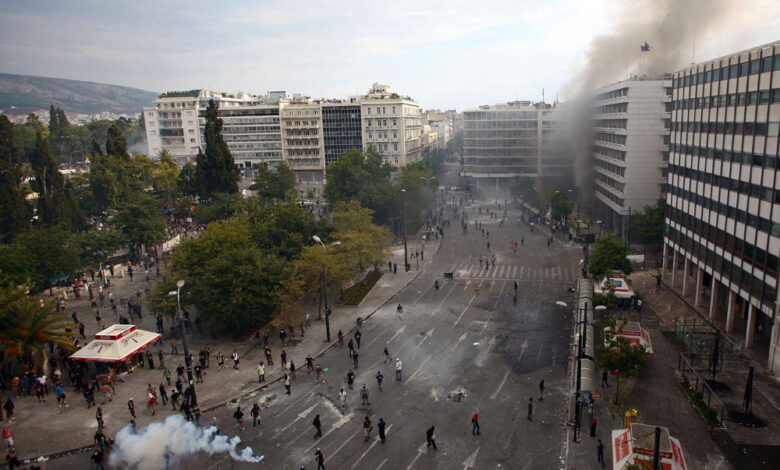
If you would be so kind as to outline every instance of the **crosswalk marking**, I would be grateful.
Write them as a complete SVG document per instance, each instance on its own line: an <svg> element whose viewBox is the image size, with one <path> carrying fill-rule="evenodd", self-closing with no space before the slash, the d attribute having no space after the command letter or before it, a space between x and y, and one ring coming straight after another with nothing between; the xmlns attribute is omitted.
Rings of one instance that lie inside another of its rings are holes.
<svg viewBox="0 0 780 470"><path fill-rule="evenodd" d="M529 267L521 265L510 265L498 264L494 266L492 264L466 263L457 263L450 268L453 273L458 277L470 279L506 279L530 281L548 280L561 281L570 281L578 279L578 272L573 268L557 266L539 267Z"/></svg>

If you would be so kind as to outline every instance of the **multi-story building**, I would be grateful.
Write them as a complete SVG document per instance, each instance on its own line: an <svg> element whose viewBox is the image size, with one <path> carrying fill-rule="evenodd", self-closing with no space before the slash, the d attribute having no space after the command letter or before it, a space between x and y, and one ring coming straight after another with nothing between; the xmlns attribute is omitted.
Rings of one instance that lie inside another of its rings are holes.
<svg viewBox="0 0 780 470"><path fill-rule="evenodd" d="M478 188L494 184L496 189L507 188L513 178L520 176L558 180L566 178L572 165L563 164L555 153L563 150L559 133L559 120L553 106L542 102L516 101L511 103L488 106L483 106L475 110L464 111L463 157L464 161L462 175L473 179Z"/></svg>
<svg viewBox="0 0 780 470"><path fill-rule="evenodd" d="M333 100L322 103L322 117L325 163L327 165L336 161L342 155L354 149L363 150L361 107L358 98L353 98L345 101Z"/></svg>
<svg viewBox="0 0 780 470"><path fill-rule="evenodd" d="M144 108L148 144L150 155L157 155L162 149L166 149L179 161L194 160L203 144L203 129L205 125L205 114L209 100L214 100L218 106L218 113L223 122L223 137L239 167L248 168L260 162L282 161L282 146L278 104L267 97L260 97L244 93L234 95L203 90L193 90L185 92L170 92L159 95L155 107Z"/></svg>
<svg viewBox="0 0 780 470"><path fill-rule="evenodd" d="M693 294L693 303L708 308L709 316L716 324L721 323L727 332L744 333L744 346L768 353L768 370L780 375L780 331L778 315L778 257L780 250L780 157L778 150L778 129L780 122L780 41L693 65L673 75L673 101L664 256L665 269L671 267L672 285L682 277L682 296Z"/></svg>
<svg viewBox="0 0 780 470"><path fill-rule="evenodd" d="M402 167L422 159L422 132L420 108L416 102L407 97L402 97L394 93L390 93L388 86L375 83L367 95L360 100L362 123L362 140L364 149L370 146L375 146L384 157L385 161L397 167Z"/></svg>
<svg viewBox="0 0 780 470"><path fill-rule="evenodd" d="M307 100L298 100L281 104L281 110L282 144L284 159L297 176L299 182L307 182L320 183L324 180L325 162L325 154L323 132L322 107L320 103Z"/></svg>
<svg viewBox="0 0 780 470"><path fill-rule="evenodd" d="M451 131L452 127L448 119L437 121L430 121L431 131L437 134L438 141L437 144L439 148L445 148L452 135Z"/></svg>
<svg viewBox="0 0 780 470"><path fill-rule="evenodd" d="M597 217L604 221L605 227L620 236L626 236L631 211L640 211L647 205L654 204L665 192L669 146L669 137L672 83L671 75L656 78L635 77L600 88L594 92L593 107L594 144L593 149L595 205L594 210Z"/></svg>

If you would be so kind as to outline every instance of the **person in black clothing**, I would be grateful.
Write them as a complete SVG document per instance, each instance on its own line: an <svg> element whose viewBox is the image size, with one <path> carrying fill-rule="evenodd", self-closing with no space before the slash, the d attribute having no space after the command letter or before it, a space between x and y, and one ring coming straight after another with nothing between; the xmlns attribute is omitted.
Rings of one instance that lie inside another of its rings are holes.
<svg viewBox="0 0 780 470"><path fill-rule="evenodd" d="M104 470L103 462L104 458L104 454L99 450L97 448L93 453L90 459L93 465L95 470Z"/></svg>
<svg viewBox="0 0 780 470"><path fill-rule="evenodd" d="M431 426L426 432L426 444L428 448L433 447L435 451L437 449L434 437L435 426Z"/></svg>
<svg viewBox="0 0 780 470"><path fill-rule="evenodd" d="M384 444L386 439L385 432L385 428L386 424L383 419L384 418L380 418L377 425L380 439L382 444Z"/></svg>
<svg viewBox="0 0 780 470"><path fill-rule="evenodd" d="M360 343L362 335L360 331L358 330L357 329L354 335L355 340L358 350L360 347Z"/></svg>
<svg viewBox="0 0 780 470"><path fill-rule="evenodd" d="M317 414L314 419L312 424L315 428L317 431L314 437L315 439L322 436L321 427L320 415L318 414Z"/></svg>
<svg viewBox="0 0 780 470"><path fill-rule="evenodd" d="M318 466L317 465L317 470L325 470L324 461L324 456L321 450L318 448L315 453L315 456L317 460Z"/></svg>

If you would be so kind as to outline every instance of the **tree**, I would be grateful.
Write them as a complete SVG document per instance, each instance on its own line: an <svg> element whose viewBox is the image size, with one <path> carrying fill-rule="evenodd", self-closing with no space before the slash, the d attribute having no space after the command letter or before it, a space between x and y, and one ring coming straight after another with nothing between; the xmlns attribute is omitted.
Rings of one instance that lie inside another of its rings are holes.
<svg viewBox="0 0 780 470"><path fill-rule="evenodd" d="M0 269L17 284L25 284L30 283L38 289L50 287L53 281L69 276L80 267L79 258L79 248L71 233L58 227L46 227L36 226L17 236L13 243L6 245L0 245Z"/></svg>
<svg viewBox="0 0 780 470"><path fill-rule="evenodd" d="M567 196L561 192L556 192L551 198L550 202L551 210L551 216L554 220L565 221L565 219L572 211L572 206Z"/></svg>
<svg viewBox="0 0 780 470"><path fill-rule="evenodd" d="M629 275L633 269L631 262L627 259L628 249L622 241L618 239L611 233L608 233L598 239L590 258L589 265L589 270L591 274L598 277L604 276L614 270L620 270Z"/></svg>
<svg viewBox="0 0 780 470"><path fill-rule="evenodd" d="M125 135L116 123L114 123L108 128L107 133L105 148L106 155L115 157L126 160L130 158L128 151L128 146L127 139Z"/></svg>
<svg viewBox="0 0 780 470"><path fill-rule="evenodd" d="M386 259L385 248L392 243L392 234L386 229L372 223L372 210L361 207L357 201L351 201L334 208L333 217L333 222L336 232L331 236L341 243L337 251L340 256L340 263L347 268L352 276L362 273L370 267L383 264Z"/></svg>
<svg viewBox="0 0 780 470"><path fill-rule="evenodd" d="M168 205L171 206L174 204L176 191L179 180L179 170L178 166L166 148L160 152L158 160L154 164L152 179L152 184L156 192L164 196Z"/></svg>
<svg viewBox="0 0 780 470"><path fill-rule="evenodd" d="M50 105L49 118L49 131L50 135L58 135L60 132L60 128L59 124L57 111L54 106L55 105Z"/></svg>
<svg viewBox="0 0 780 470"><path fill-rule="evenodd" d="M264 203L270 202L276 200L290 200L288 196L294 193L296 185L296 179L295 174L286 163L282 162L272 169L264 162L256 167L257 173L253 184L250 189L256 191L259 199Z"/></svg>
<svg viewBox="0 0 780 470"><path fill-rule="evenodd" d="M72 193L72 189L65 181L51 155L48 144L39 130L36 135L36 145L30 156L30 164L35 177L33 188L38 193L37 206L38 222L48 226L61 225L76 230L82 228L85 222L84 217Z"/></svg>
<svg viewBox="0 0 780 470"><path fill-rule="evenodd" d="M663 235L665 220L665 208L666 206L665 199L661 198L653 205L649 205L645 206L642 212L632 215L630 226L630 232L633 237L637 238L644 244L659 244L663 239Z"/></svg>
<svg viewBox="0 0 780 470"><path fill-rule="evenodd" d="M34 296L22 295L26 289L26 286L16 287L8 283L3 283L1 297L10 300L4 304L0 318L0 341L6 356L6 361L12 357L24 363L34 363L43 370L48 366L47 353L50 344L62 347L66 350L73 350L73 344L65 330L70 323L68 317L56 315L54 311L54 302L43 302Z"/></svg>
<svg viewBox="0 0 780 470"><path fill-rule="evenodd" d="M215 221L227 219L243 211L247 207L247 203L239 193L215 193L211 200L207 201L196 206L193 215L199 224L207 224Z"/></svg>
<svg viewBox="0 0 780 470"><path fill-rule="evenodd" d="M217 106L214 100L210 100L205 115L205 125L204 130L205 152L199 150L196 160L196 173L200 195L209 198L216 193L238 193L239 172L231 153L221 134L223 122L218 116Z"/></svg>
<svg viewBox="0 0 780 470"><path fill-rule="evenodd" d="M615 403L619 403L620 393L620 383L623 377L637 376L643 374L647 365L647 358L645 346L632 344L628 339L618 334L625 325L625 321L619 322L610 315L607 319L607 327L603 332L603 342L598 348L601 354L598 363L601 368L617 373L616 384Z"/></svg>
<svg viewBox="0 0 780 470"><path fill-rule="evenodd" d="M14 137L14 126L5 115L0 115L0 208L0 242L9 242L17 235L29 228L32 211L25 198L23 187L23 177L24 173Z"/></svg>
<svg viewBox="0 0 780 470"><path fill-rule="evenodd" d="M328 175L325 187L325 194L328 201L333 204L341 202L346 202L352 199L358 199L368 183L369 175L367 170L364 165L365 157L359 150L354 149L342 155L336 162L331 163L328 167Z"/></svg>
<svg viewBox="0 0 780 470"><path fill-rule="evenodd" d="M324 227L325 221L318 222L312 214L295 204L278 204L260 209L254 209L249 216L252 242L266 253L271 254L287 261L292 261L300 254L304 246L312 244L312 236L316 234L321 237L327 237L331 230Z"/></svg>
<svg viewBox="0 0 780 470"><path fill-rule="evenodd" d="M157 201L151 196L145 193L140 193L120 206L117 213L111 220L111 224L122 234L123 240L129 245L137 256L141 245L149 247L164 240L165 230L165 222L161 214Z"/></svg>
<svg viewBox="0 0 780 470"><path fill-rule="evenodd" d="M80 260L83 265L93 264L102 264L109 256L117 251L122 246L122 234L114 230L104 229L106 230L93 230L77 235L80 248Z"/></svg>
<svg viewBox="0 0 780 470"><path fill-rule="evenodd" d="M196 170L195 166L191 162L187 162L180 171L177 186L178 191L183 195L188 196L196 196L198 193L198 184Z"/></svg>

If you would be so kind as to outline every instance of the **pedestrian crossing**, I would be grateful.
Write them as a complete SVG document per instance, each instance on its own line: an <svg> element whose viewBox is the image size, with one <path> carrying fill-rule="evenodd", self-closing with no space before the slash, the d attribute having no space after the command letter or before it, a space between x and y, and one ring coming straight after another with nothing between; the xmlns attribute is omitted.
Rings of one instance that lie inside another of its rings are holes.
<svg viewBox="0 0 780 470"><path fill-rule="evenodd" d="M573 281L577 279L579 274L574 268L569 268L556 266L540 267L531 267L523 265L505 265L499 264L486 268L484 264L474 263L460 263L452 266L449 270L457 278L495 279L518 280L548 280Z"/></svg>

